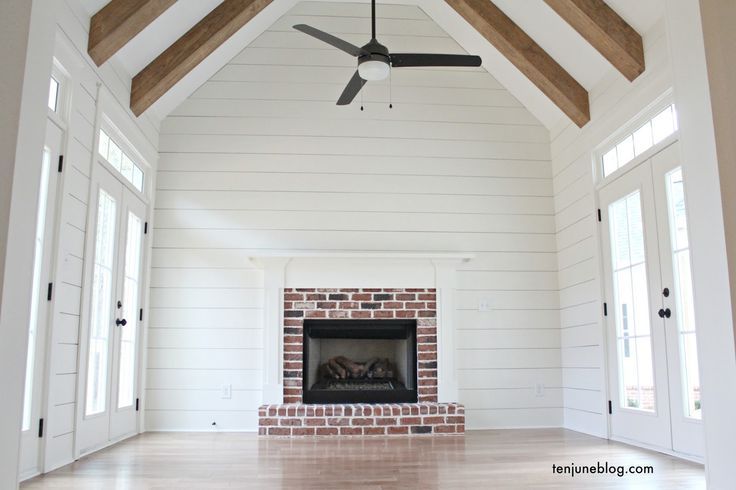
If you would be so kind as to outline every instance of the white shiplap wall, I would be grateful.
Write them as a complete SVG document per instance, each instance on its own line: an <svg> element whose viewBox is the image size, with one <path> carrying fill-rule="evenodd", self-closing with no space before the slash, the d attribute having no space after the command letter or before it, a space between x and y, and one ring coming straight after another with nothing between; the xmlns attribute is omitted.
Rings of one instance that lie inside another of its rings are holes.
<svg viewBox="0 0 736 490"><path fill-rule="evenodd" d="M149 430L210 430L214 420L220 429L253 430L260 398L262 327L260 323L263 277L249 265L248 255L280 250L321 251L468 251L478 256L460 271L457 299L458 353L462 401L468 405L468 427L559 426L562 422L559 312L554 211L549 132L483 69L403 69L393 71L393 110L388 108L389 92L387 83L371 83L364 91L365 106L335 107L335 101L355 68L353 59L290 28L292 24L307 23L361 45L370 37L368 5L301 2L224 67L163 122L156 201L145 421ZM378 37L394 51L462 52L461 48L417 7L386 5L379 10ZM221 385L233 384L232 399L221 399ZM488 301L492 311L479 312L479 301ZM535 385L544 384L544 396L535 396Z"/></svg>
<svg viewBox="0 0 736 490"><path fill-rule="evenodd" d="M591 94L592 121L581 130L572 124L567 124L553 132L552 147L557 244L559 253L559 267L562 373L565 427L603 437L607 437L607 391L606 387L604 329L602 322L602 287L599 238L596 217L596 194L593 171L593 153L601 144L671 87L670 66L664 22L659 22L644 37L647 71L631 84L613 70Z"/></svg>

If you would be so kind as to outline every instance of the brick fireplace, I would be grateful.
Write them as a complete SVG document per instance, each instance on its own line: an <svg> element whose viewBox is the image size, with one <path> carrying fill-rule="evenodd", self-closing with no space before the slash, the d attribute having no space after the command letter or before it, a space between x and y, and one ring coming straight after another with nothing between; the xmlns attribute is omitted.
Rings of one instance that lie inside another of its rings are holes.
<svg viewBox="0 0 736 490"><path fill-rule="evenodd" d="M394 435L417 434L456 434L464 432L464 407L456 403L438 403L437 289L432 288L284 288L283 294L283 404L269 404L259 408L259 434L264 435L289 436L312 435ZM335 320L341 325L350 325L350 320L370 321L369 325L381 325L380 320L411 320L416 322L416 383L417 403L372 403L304 404L304 321L313 319Z"/></svg>
<svg viewBox="0 0 736 490"><path fill-rule="evenodd" d="M418 402L437 402L437 318L436 291L432 289L320 289L284 289L284 403L301 403L303 391L303 341L304 337L303 324L305 319L417 319L417 358Z"/></svg>

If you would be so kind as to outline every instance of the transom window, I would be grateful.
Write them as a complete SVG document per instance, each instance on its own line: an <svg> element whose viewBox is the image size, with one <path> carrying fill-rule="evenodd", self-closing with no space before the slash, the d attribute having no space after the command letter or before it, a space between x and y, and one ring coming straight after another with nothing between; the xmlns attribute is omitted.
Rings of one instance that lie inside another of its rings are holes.
<svg viewBox="0 0 736 490"><path fill-rule="evenodd" d="M676 109L673 103L665 108L632 132L628 132L608 149L603 151L601 161L604 179L652 147L658 144L677 131L678 127Z"/></svg>
<svg viewBox="0 0 736 490"><path fill-rule="evenodd" d="M58 104L60 84L58 80L52 76L50 79L50 83L48 101L48 107L51 111L56 112L58 108Z"/></svg>
<svg viewBox="0 0 736 490"><path fill-rule="evenodd" d="M140 192L143 192L143 186L144 174L142 170L130 157L104 130L100 129L98 151L101 156Z"/></svg>

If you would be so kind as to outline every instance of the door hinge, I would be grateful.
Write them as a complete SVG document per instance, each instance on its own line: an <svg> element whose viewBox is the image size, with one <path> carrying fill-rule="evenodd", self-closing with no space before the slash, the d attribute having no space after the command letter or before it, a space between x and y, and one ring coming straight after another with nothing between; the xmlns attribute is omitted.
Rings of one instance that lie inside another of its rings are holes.
<svg viewBox="0 0 736 490"><path fill-rule="evenodd" d="M47 300L50 301L52 300L53 287L53 283L48 283L47 292Z"/></svg>
<svg viewBox="0 0 736 490"><path fill-rule="evenodd" d="M597 217L599 222L602 222L602 212L600 208L598 209L597 210Z"/></svg>
<svg viewBox="0 0 736 490"><path fill-rule="evenodd" d="M148 232L148 224L146 221L144 224L144 234L147 234Z"/></svg>
<svg viewBox="0 0 736 490"><path fill-rule="evenodd" d="M607 303L604 302L603 305L603 310L604 316L608 316L608 312Z"/></svg>
<svg viewBox="0 0 736 490"><path fill-rule="evenodd" d="M43 418L39 419L38 437L41 438L43 437L44 431L44 420Z"/></svg>
<svg viewBox="0 0 736 490"><path fill-rule="evenodd" d="M143 310L142 307L139 311L139 321L143 321Z"/></svg>
<svg viewBox="0 0 736 490"><path fill-rule="evenodd" d="M58 162L58 171L60 174L63 170L64 155L59 155Z"/></svg>
<svg viewBox="0 0 736 490"><path fill-rule="evenodd" d="M136 398L135 407L135 411L139 411L139 398Z"/></svg>
<svg viewBox="0 0 736 490"><path fill-rule="evenodd" d="M610 400L608 400L608 413L611 414L612 414L612 401Z"/></svg>

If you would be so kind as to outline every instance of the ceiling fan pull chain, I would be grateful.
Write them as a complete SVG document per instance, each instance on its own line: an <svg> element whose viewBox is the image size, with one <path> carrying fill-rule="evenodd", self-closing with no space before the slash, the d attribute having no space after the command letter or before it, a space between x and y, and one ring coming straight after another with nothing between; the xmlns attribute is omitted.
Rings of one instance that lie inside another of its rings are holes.
<svg viewBox="0 0 736 490"><path fill-rule="evenodd" d="M390 67L389 69L389 109L393 109L392 100L392 71Z"/></svg>
<svg viewBox="0 0 736 490"><path fill-rule="evenodd" d="M364 111L363 95L363 91L360 92L361 100L361 105L360 110L363 111Z"/></svg>

